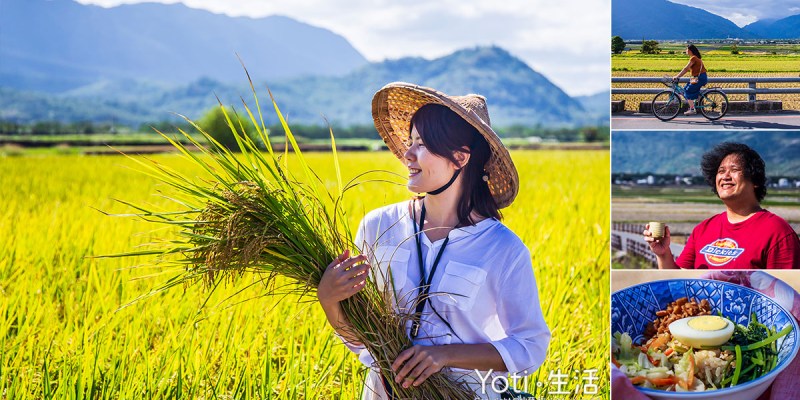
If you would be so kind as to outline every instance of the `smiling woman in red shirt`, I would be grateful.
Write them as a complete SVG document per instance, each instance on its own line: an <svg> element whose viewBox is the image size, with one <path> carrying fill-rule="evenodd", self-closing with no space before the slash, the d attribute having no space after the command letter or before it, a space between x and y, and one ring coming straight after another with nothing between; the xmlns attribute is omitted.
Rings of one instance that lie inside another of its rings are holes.
<svg viewBox="0 0 800 400"><path fill-rule="evenodd" d="M668 226L662 239L653 238L648 225L643 233L645 239L656 256L659 268L664 269L686 268L703 269L779 269L800 268L800 241L797 234L785 220L761 207L761 202L767 194L765 164L761 156L746 144L724 142L702 156L701 167L706 181L726 207L725 211L702 222L694 228L680 256L676 260L670 250L670 235Z"/></svg>

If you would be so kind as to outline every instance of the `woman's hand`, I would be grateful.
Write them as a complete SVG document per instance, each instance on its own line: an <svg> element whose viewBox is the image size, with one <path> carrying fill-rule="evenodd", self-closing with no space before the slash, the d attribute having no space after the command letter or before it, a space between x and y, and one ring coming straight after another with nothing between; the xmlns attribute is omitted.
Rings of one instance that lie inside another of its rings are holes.
<svg viewBox="0 0 800 400"><path fill-rule="evenodd" d="M439 371L448 364L448 353L445 346L429 346L415 345L400 353L397 358L392 364L391 368L396 373L395 382L402 385L403 389L412 386L418 386L424 382L430 376Z"/></svg>
<svg viewBox="0 0 800 400"><path fill-rule="evenodd" d="M366 260L365 256L361 255L354 257L350 257L349 249L344 252L330 263L324 272L317 290L317 296L330 324L347 343L353 346L358 346L362 345L353 333L352 326L344 315L340 302L352 296L364 288L370 267L369 263L357 264Z"/></svg>
<svg viewBox="0 0 800 400"><path fill-rule="evenodd" d="M664 230L664 237L659 239L653 238L652 233L649 229L651 227L647 224L643 233L644 239L649 245L654 254L658 257L663 257L671 253L670 245L671 239L669 227L665 225Z"/></svg>
<svg viewBox="0 0 800 400"><path fill-rule="evenodd" d="M317 295L320 302L323 307L338 303L354 295L364 287L368 276L370 265L365 262L367 256L361 255L354 257L350 257L350 251L346 250L330 263L324 272L317 290Z"/></svg>

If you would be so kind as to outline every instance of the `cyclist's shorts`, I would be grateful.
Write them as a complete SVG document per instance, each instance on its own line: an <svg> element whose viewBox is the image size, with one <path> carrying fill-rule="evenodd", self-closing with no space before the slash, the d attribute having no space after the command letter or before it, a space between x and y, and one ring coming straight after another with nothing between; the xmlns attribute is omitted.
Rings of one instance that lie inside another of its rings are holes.
<svg viewBox="0 0 800 400"><path fill-rule="evenodd" d="M686 85L685 90L685 96L687 99L694 100L698 98L701 87L707 84L707 73L701 73L698 77L698 83L694 84L690 83Z"/></svg>

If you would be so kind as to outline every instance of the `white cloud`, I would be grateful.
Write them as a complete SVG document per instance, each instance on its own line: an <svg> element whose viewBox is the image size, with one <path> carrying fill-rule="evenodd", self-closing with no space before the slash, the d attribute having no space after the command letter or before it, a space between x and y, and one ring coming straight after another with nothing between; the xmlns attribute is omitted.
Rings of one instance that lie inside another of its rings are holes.
<svg viewBox="0 0 800 400"><path fill-rule="evenodd" d="M393 1L385 0L296 0L290 1L232 0L223 2L214 0L181 0L188 6L234 16L260 17L277 14L285 15L310 24L325 28L342 35L367 58L373 61L410 56L439 57L461 48L493 44L505 48L554 82L571 95L589 94L608 89L610 76L609 38L610 34L610 0L508 0L497 2L482 0L446 0L433 2L424 0ZM106 6L144 2L144 0L77 0L82 3ZM175 3L179 0L157 0L162 3Z"/></svg>
<svg viewBox="0 0 800 400"><path fill-rule="evenodd" d="M725 17L738 26L743 27L751 23L755 22L759 19L756 15L750 14L746 14L735 12L723 17Z"/></svg>

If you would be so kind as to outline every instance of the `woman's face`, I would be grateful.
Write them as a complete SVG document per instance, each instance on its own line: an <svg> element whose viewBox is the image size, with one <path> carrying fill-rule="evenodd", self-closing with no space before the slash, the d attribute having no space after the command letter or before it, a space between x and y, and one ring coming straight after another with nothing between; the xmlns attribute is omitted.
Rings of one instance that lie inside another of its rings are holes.
<svg viewBox="0 0 800 400"><path fill-rule="evenodd" d="M686 54L691 57L693 54L690 49L690 48L687 47L685 51Z"/></svg>
<svg viewBox="0 0 800 400"><path fill-rule="evenodd" d="M422 193L436 190L446 184L451 178L457 168L451 161L447 159L430 152L426 147L415 127L412 127L410 145L404 156L408 170L408 178L407 187L411 192L418 193Z"/></svg>

